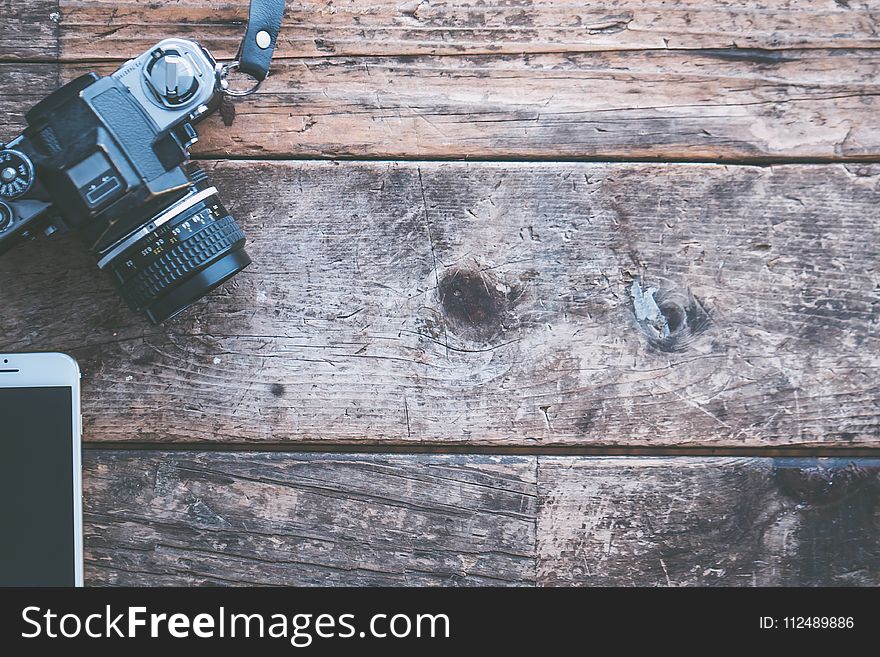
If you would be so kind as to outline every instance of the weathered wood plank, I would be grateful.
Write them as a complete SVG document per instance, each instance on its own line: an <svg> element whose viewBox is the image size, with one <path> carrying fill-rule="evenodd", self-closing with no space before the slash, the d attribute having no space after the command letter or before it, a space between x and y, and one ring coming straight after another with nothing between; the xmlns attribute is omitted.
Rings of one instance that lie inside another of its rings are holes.
<svg viewBox="0 0 880 657"><path fill-rule="evenodd" d="M85 534L87 583L96 584L157 585L248 584L533 585L568 585L877 585L880 581L880 529L876 517L880 494L880 461L680 458L612 458L286 454L276 453L109 452L91 449L85 453Z"/></svg>
<svg viewBox="0 0 880 657"><path fill-rule="evenodd" d="M830 2L826 8L804 5L703 8L687 0L662 9L636 2L609 10L587 10L569 3L538 2L479 9L453 3L439 5L357 2L341 7L291 6L278 62L260 94L237 105L237 117L212 118L196 151L204 156L318 156L412 158L618 158L715 159L778 157L863 158L880 156L880 107L875 85L880 73L880 55L876 49L847 49L877 44L870 12L852 11ZM97 68L106 73L172 32L201 39L222 54L231 56L240 33L245 4L218 2L157 3L107 2L31 4L5 1L13 18L0 46L0 57L74 61L62 73L66 80L94 67L93 60L112 59ZM23 80L0 91L0 105L8 102L4 92L24 88ZM810 47L792 50L747 50L757 45L763 48Z"/></svg>
<svg viewBox="0 0 880 657"><path fill-rule="evenodd" d="M543 585L676 586L797 585L801 586L880 585L880 461L868 460L851 463L828 459L799 462L790 460L665 458L651 459L583 459L539 457L540 506L537 539L538 582Z"/></svg>
<svg viewBox="0 0 880 657"><path fill-rule="evenodd" d="M880 422L878 323L880 226L874 214L880 198L880 167L850 165L735 167L709 165L601 164L330 163L224 162L209 166L212 177L249 236L254 265L207 302L162 328L152 328L128 310L74 242L61 238L28 245L0 259L0 350L61 349L77 355L83 368L86 441L214 441L407 444L698 446L878 446Z"/></svg>
<svg viewBox="0 0 880 657"><path fill-rule="evenodd" d="M284 156L422 158L520 158L529 159L653 157L678 160L783 157L820 158L863 158L880 156L880 98L875 91L880 72L880 50L806 50L751 56L732 50L705 50L696 52L609 52L586 54L394 58L330 58L280 61L258 94L234 105L235 111L216 115L200 128L202 138L195 151L203 156ZM67 64L63 75L69 79L95 67ZM109 74L116 65L104 64L98 69Z"/></svg>
<svg viewBox="0 0 880 657"><path fill-rule="evenodd" d="M708 4L700 0L677 0L661 3L639 0L626 0L608 5L589 5L571 0L526 0L489 4L460 0L440 2L387 0L353 0L328 4L320 0L307 0L289 5L278 51L281 58L320 55L371 55L562 52L621 49L667 49L721 47L759 48L814 47L876 47L880 42L876 26L880 4L875 0L856 3L823 0L819 2L750 0L746 2ZM237 50L246 13L245 3L222 0L191 0L145 4L128 0L61 0L63 54L67 58L119 57L121 52L139 52L173 32L200 40L218 53L231 58Z"/></svg>
<svg viewBox="0 0 880 657"><path fill-rule="evenodd" d="M61 56L59 43L60 25L62 18L58 0L0 0L0 18L3 28L0 32L0 61L13 60L57 61Z"/></svg>
<svg viewBox="0 0 880 657"><path fill-rule="evenodd" d="M501 585L534 583L536 492L534 457L384 456L110 452L86 451L84 469L86 576L87 584L160 585L253 584L322 585Z"/></svg>
<svg viewBox="0 0 880 657"><path fill-rule="evenodd" d="M35 104L58 87L60 78L57 67L45 64L0 63L0 143L9 141L25 128L24 114Z"/></svg>

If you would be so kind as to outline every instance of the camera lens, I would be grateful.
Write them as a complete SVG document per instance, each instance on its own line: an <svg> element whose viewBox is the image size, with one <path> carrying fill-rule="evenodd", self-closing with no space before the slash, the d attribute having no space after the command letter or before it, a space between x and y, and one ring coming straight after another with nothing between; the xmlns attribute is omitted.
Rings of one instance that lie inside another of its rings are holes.
<svg viewBox="0 0 880 657"><path fill-rule="evenodd" d="M143 311L153 323L161 323L175 316L247 267L252 262L244 250L245 236L235 220L222 205L214 188L206 184L204 173L198 170L193 176L193 184L188 193L109 250L99 262L100 267L112 273L122 296L134 310Z"/></svg>

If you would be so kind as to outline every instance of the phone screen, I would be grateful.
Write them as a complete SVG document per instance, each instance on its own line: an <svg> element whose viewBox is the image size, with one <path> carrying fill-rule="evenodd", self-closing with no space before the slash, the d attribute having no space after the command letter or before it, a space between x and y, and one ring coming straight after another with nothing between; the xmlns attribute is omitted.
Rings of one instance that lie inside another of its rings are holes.
<svg viewBox="0 0 880 657"><path fill-rule="evenodd" d="M0 586L73 586L75 582L75 560L73 456L73 396L71 387L43 387L39 388L0 388Z"/></svg>

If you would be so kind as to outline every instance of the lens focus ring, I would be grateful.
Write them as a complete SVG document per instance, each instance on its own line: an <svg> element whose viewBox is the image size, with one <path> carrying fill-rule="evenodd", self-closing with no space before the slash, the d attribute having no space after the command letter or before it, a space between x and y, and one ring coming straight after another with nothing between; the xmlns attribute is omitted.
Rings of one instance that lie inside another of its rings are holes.
<svg viewBox="0 0 880 657"><path fill-rule="evenodd" d="M124 285L124 293L132 305L141 308L173 287L187 276L197 271L222 252L245 240L244 234L232 216L229 215L213 222L197 233L160 256Z"/></svg>

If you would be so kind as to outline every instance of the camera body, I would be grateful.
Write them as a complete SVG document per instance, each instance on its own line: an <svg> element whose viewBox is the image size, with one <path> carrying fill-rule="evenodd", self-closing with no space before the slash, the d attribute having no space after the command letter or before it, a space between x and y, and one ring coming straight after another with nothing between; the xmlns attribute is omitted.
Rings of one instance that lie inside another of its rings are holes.
<svg viewBox="0 0 880 657"><path fill-rule="evenodd" d="M42 100L25 115L28 126L20 136L0 148L0 255L24 238L74 230L94 255L100 268L110 273L123 297L135 311L142 311L156 324L172 317L245 268L251 261L244 250L245 236L224 207L202 171L189 163L189 148L198 140L194 125L215 110L221 101L222 71L208 51L190 40L168 38L104 78L92 72L77 78Z"/></svg>

